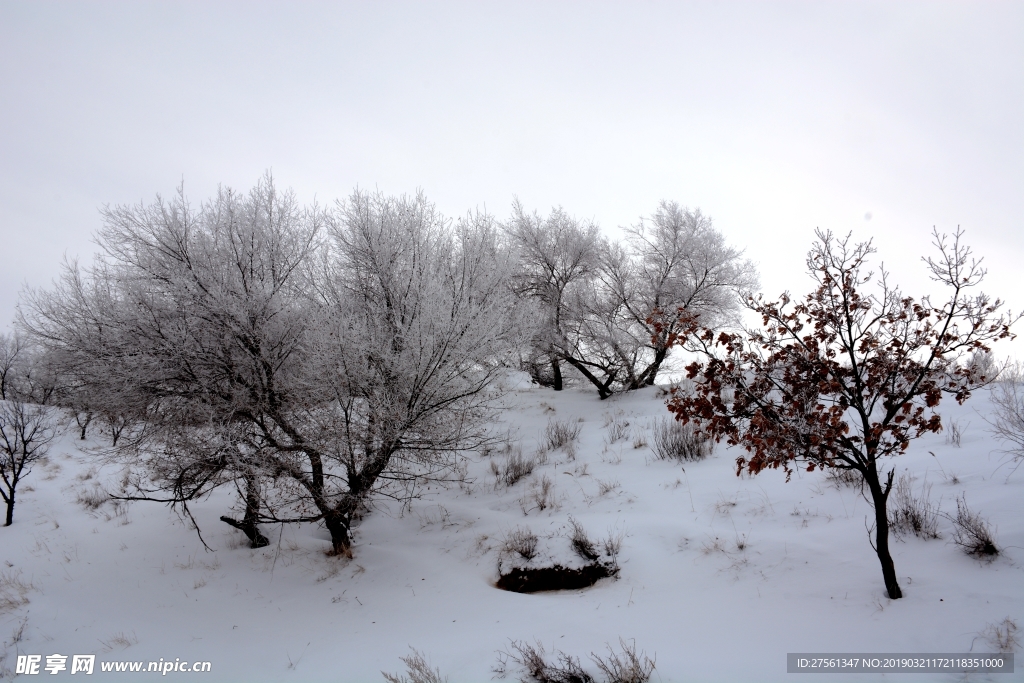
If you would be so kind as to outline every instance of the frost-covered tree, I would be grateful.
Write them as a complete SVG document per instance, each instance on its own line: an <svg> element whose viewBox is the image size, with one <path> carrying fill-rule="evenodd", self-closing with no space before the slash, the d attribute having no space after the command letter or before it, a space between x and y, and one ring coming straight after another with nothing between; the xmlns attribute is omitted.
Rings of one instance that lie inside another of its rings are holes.
<svg viewBox="0 0 1024 683"><path fill-rule="evenodd" d="M678 338L704 358L687 366L688 377L696 382L694 393L674 392L668 409L709 436L742 447L747 453L737 458L737 472L782 468L790 475L794 463L812 469L833 468L855 472L863 480L874 507L874 549L881 564L886 591L891 599L903 597L890 552L887 501L893 486L894 468L885 473L884 458L903 454L913 439L942 428L937 408L944 393L963 403L975 389L993 380L973 359L994 341L1011 336L1009 326L1020 317L999 313L1001 302L972 291L986 274L962 241L959 229L952 238L934 233L938 259L925 259L932 279L949 289L949 299L936 307L927 296L918 302L902 294L883 269L877 278L865 269L868 256L875 251L870 242L855 244L820 231L806 262L817 288L798 301L785 294L776 302L750 297L746 306L761 318L763 326L740 333L714 332L684 314L680 318L689 325Z"/></svg>
<svg viewBox="0 0 1024 683"><path fill-rule="evenodd" d="M6 506L5 527L12 524L18 484L30 473L33 465L46 457L50 443L60 434L47 408L37 405L8 400L0 400L0 478L3 484L0 494Z"/></svg>
<svg viewBox="0 0 1024 683"><path fill-rule="evenodd" d="M443 478L456 464L458 453L482 436L482 417L494 396L489 390L517 332L505 260L497 246L493 221L482 215L450 225L423 197L402 200L358 193L332 212L298 206L291 194L278 192L268 176L246 196L226 189L196 210L182 196L148 205L107 209L98 241L103 253L91 269L69 266L55 289L29 293L20 324L49 349L81 388L89 390L94 412L126 418L129 426L109 452L132 468L130 497L187 505L220 485L237 487L241 518L221 518L246 533L254 547L266 544L259 522L321 522L330 530L334 552L350 554L352 517L373 495L412 495L423 478Z"/></svg>
<svg viewBox="0 0 1024 683"><path fill-rule="evenodd" d="M992 388L990 400L993 406L993 413L989 421L990 432L1006 446L1006 453L1016 462L1024 460L1024 369L1019 363L1005 367ZM1019 464L1012 469L1017 470Z"/></svg>
<svg viewBox="0 0 1024 683"><path fill-rule="evenodd" d="M679 331L679 310L687 311L687 319L698 318L706 327L715 327L734 318L742 301L741 296L756 288L758 279L754 264L742 259L742 252L726 244L724 236L714 228L712 221L698 210L688 210L675 202L663 201L650 217L627 229L624 243L606 248L599 273L601 295L591 299L600 303L592 313L598 324L592 325L591 343L597 353L615 360L621 375L619 383L626 390L653 385L670 351L671 341Z"/></svg>
<svg viewBox="0 0 1024 683"><path fill-rule="evenodd" d="M540 321L536 327L533 342L534 355L528 365L534 379L557 390L563 389L563 363L570 364L597 387L603 396L609 391L600 378L603 369L592 366L581 347L585 299L591 294L593 279L600 264L603 241L597 225L573 218L560 208L556 209L547 217L527 213L518 201L513 205L513 216L506 226L506 231L516 251L518 260L513 279L514 290L522 297L535 303Z"/></svg>
<svg viewBox="0 0 1024 683"><path fill-rule="evenodd" d="M517 202L507 229L519 253L519 269L515 280L518 293L535 301L544 315L533 344L537 356L551 372L541 372L541 364L535 362L531 369L535 378L558 389L562 386L561 363L569 365L595 387L603 399L615 392L653 385L671 349L669 341L678 330L678 309L684 309L710 326L726 321L739 307L739 293L753 289L757 280L754 265L741 259L741 252L728 246L709 218L697 211L690 211L673 202L663 202L649 219L627 229L624 242L610 242L602 237L596 225L571 218L559 208L546 217L526 214Z"/></svg>
<svg viewBox="0 0 1024 683"><path fill-rule="evenodd" d="M59 362L80 397L88 397L87 409L108 419L113 433L128 422L139 426L115 441L112 454L131 466L132 496L183 504L225 483L260 479L261 474L259 429L274 408L306 399L302 388L289 381L302 367L306 331L310 324L302 266L319 244L324 215L316 209L301 209L290 194L278 192L268 176L246 196L227 189L198 208L191 206L181 190L171 200L105 209L97 240L102 254L89 270L69 263L54 290L29 292L20 322ZM253 498L243 496L245 531L255 545L260 543Z"/></svg>
<svg viewBox="0 0 1024 683"><path fill-rule="evenodd" d="M520 341L520 323L508 281L511 265L507 253L499 248L497 226L491 217L475 214L451 224L423 196L396 198L357 192L333 211L328 229L334 243L322 266L325 274L317 303L326 315L314 343L317 390L323 394L318 409L296 417L304 427L274 435L276 456L291 485L311 503L330 531L336 553L350 554L350 526L360 506L373 494L405 498L423 481L445 479L457 472L459 454L488 440L487 419L497 397L495 383ZM302 459L289 457L301 451Z"/></svg>

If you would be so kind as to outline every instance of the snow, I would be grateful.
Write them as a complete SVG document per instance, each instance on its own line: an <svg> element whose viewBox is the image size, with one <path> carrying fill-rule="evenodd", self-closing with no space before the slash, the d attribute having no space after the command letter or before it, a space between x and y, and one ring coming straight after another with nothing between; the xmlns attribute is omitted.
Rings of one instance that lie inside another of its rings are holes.
<svg viewBox="0 0 1024 683"><path fill-rule="evenodd" d="M944 402L941 413L965 427L959 448L940 434L920 439L890 464L913 473L915 490L930 482L932 499L948 514L960 494L993 525L1002 554L990 563L967 556L952 543L949 519L940 520L941 540L906 539L892 545L904 599L889 601L865 526L871 508L854 488L836 488L819 473L797 472L788 484L782 472L736 477L733 450L720 445L711 457L695 464L660 461L640 441L666 412L658 387L602 401L583 388L554 392L511 377L501 425L527 456L536 452L548 420L582 421L574 460L563 450L547 453L547 462L510 488L497 487L489 464L502 454L472 457L469 486L430 489L409 508L380 504L360 522L352 561L327 557L328 535L313 525L262 528L272 545L250 551L242 534L217 520L231 505L227 490L193 506L209 552L176 513L157 503L137 503L118 511L108 502L93 511L75 500L99 481L114 483L118 472L98 465L85 447L104 442L98 433L82 443L71 429L51 451L50 461L23 481L13 527L0 529L0 570L30 586L25 604L0 614L1 666L13 671L17 654L98 655L93 681L125 677L99 671L99 661L210 660L213 671L202 678L221 681L382 681L381 671L405 673L400 658L416 647L451 681L486 681L511 639L539 642L583 659L624 637L657 661L654 681L786 681L787 652L993 652L986 629L1006 618L1024 621L1024 470L1015 474L985 430L988 393L981 391L963 406ZM569 562L568 519L571 514L596 540L624 531L619 575L585 590L523 595L495 589L501 539L518 526L534 530L550 560ZM540 511L529 498L545 476L552 481L555 504ZM609 444L612 428L627 422L629 436ZM843 681L883 680L883 674L846 674ZM961 675L928 675L929 680L961 680ZM807 674L799 680L829 680L828 676ZM1019 673L991 680L1024 680Z"/></svg>

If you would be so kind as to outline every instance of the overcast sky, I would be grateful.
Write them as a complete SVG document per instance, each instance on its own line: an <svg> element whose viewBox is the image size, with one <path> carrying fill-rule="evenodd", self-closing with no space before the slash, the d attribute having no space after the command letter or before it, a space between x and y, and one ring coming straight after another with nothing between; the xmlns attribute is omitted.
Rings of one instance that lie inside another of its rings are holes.
<svg viewBox="0 0 1024 683"><path fill-rule="evenodd" d="M880 257L909 294L930 292L919 258L927 253L932 225L949 232L960 225L989 268L986 290L1024 308L1024 2L664 2L198 2L0 2L0 328L12 318L20 288L47 286L65 255L89 260L100 206L151 200L181 183L196 203L211 195L219 183L246 190L267 170L304 200L334 201L358 186L398 194L422 189L448 216L479 208L507 217L514 196L543 212L556 204L613 232L670 198L711 215L722 232L759 264L766 294L809 289L803 263L815 226L876 240ZM996 350L1024 357L1024 341Z"/></svg>

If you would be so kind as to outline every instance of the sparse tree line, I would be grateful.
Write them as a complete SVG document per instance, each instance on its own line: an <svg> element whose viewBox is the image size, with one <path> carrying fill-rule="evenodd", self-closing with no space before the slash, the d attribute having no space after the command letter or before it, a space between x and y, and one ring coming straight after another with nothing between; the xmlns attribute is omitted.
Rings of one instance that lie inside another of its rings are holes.
<svg viewBox="0 0 1024 683"><path fill-rule="evenodd" d="M901 597L889 546L888 502L894 480L883 459L903 453L912 439L943 428L936 407L947 393L960 402L999 375L988 351L1020 316L1001 312L1002 303L974 290L985 274L957 233L952 239L935 232L936 259L924 259L933 279L951 293L942 305L906 297L888 278L865 270L874 247L819 231L806 263L816 289L802 298L785 293L777 303L755 295L757 272L702 214L666 201L616 241L559 208L544 216L515 204L506 221L480 212L447 219L422 195L397 197L359 191L331 206L301 205L267 176L247 194L227 189L196 207L182 193L147 204L106 208L96 240L101 252L88 267L70 261L53 287L25 292L14 335L0 338L0 432L9 424L25 438L6 439L3 468L9 524L16 484L53 436L32 428L50 405L71 411L79 437L99 425L109 438L108 457L125 467L123 499L169 502L190 517L189 504L226 485L237 490L236 510L220 519L245 533L253 548L268 545L261 523L321 523L329 530L334 554L351 556L352 524L375 496L410 500L424 482L458 479L461 456L495 442L487 422L499 405L502 378L510 367L525 370L539 384L560 390L570 382L594 388L601 398L655 384L677 346L690 353L688 390L676 389L668 404L699 456L710 438L741 447L737 472L800 466L840 471L864 483L875 509L873 541L890 598ZM1021 459L1020 375L994 393L994 433ZM743 329L738 316L745 310L761 320L761 328ZM34 412L10 416L11 405L35 405Z"/></svg>
<svg viewBox="0 0 1024 683"><path fill-rule="evenodd" d="M70 409L80 437L99 424L111 439L108 454L127 468L127 497L187 505L223 485L238 489L237 515L221 518L246 533L255 548L267 543L260 522L322 522L330 532L334 553L351 554L351 524L372 494L406 499L424 481L458 477L458 456L491 440L485 425L498 397L496 381L509 367L526 369L539 382L560 389L570 380L593 384L601 397L653 384L666 362L673 325L654 331L659 317L683 308L712 325L738 311L739 294L757 283L754 271L701 214L667 202L617 244L558 208L546 218L515 205L508 221L477 212L449 220L422 196L392 197L359 191L329 207L299 205L293 194L278 190L269 175L246 195L227 189L196 207L182 193L147 205L107 207L96 239L101 253L89 266L68 262L54 287L25 292L15 336L5 337L1 389L13 399Z"/></svg>

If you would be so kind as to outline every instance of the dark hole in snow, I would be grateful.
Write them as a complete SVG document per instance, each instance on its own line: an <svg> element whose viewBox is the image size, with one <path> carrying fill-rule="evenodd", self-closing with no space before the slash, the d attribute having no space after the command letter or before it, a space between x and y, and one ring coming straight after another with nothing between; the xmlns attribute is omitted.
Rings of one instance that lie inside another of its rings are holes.
<svg viewBox="0 0 1024 683"><path fill-rule="evenodd" d="M569 568L558 565L534 568L515 568L501 575L495 586L504 590L521 593L529 593L558 590L574 590L590 587L600 579L615 576L618 572L617 566L600 563L592 563L579 568Z"/></svg>

